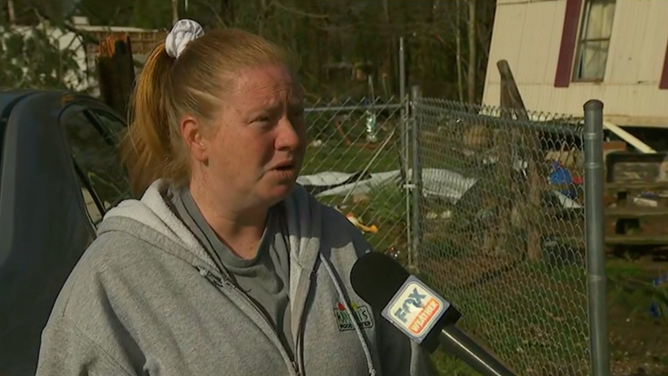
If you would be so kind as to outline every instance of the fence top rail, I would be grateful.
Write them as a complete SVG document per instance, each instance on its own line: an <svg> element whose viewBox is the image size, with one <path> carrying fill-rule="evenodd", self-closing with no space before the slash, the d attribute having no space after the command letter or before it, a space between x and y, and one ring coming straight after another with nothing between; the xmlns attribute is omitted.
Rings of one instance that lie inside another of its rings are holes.
<svg viewBox="0 0 668 376"><path fill-rule="evenodd" d="M397 96L391 96L386 98L378 96L371 98L365 96L356 98L350 97L338 99L333 99L327 100L325 99L305 100L305 107L310 110L328 110L332 108L385 108L388 106L396 106L405 105L408 99L407 95L402 101L402 98Z"/></svg>
<svg viewBox="0 0 668 376"><path fill-rule="evenodd" d="M431 98L420 98L415 100L413 108L421 116L437 117L444 120L448 118L468 122L478 122L498 126L512 126L526 128L531 130L566 135L581 136L583 131L583 118L569 115L526 110L504 109L499 107L484 105L477 105ZM526 115L528 120L520 119L520 115ZM518 118L512 118L513 114ZM510 117L503 117L505 115Z"/></svg>
<svg viewBox="0 0 668 376"><path fill-rule="evenodd" d="M400 103L390 103L386 104L376 104L372 105L358 104L338 106L336 105L330 105L322 104L316 107L308 107L303 110L307 113L328 112L334 111L337 112L358 111L373 110L383 110L400 109L404 107L404 105Z"/></svg>
<svg viewBox="0 0 668 376"><path fill-rule="evenodd" d="M521 127L530 130L564 135L581 136L583 131L583 118L564 114L554 114L540 111L505 109L495 106L466 103L427 97L412 98L411 103L416 116L423 117L437 117L436 122L445 121L454 118L460 121L469 122L482 122L495 126L508 126ZM319 101L308 103L304 113L349 112L398 110L406 107L408 98L391 97L385 100L377 96L372 103L369 98L355 99L351 98L337 101ZM525 114L528 120L522 119Z"/></svg>

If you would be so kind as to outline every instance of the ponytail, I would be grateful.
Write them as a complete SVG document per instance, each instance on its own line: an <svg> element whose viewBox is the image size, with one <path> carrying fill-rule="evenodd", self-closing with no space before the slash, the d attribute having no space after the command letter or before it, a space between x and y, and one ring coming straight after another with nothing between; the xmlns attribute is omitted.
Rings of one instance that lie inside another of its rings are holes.
<svg viewBox="0 0 668 376"><path fill-rule="evenodd" d="M171 91L170 82L170 73L175 60L166 53L164 41L153 49L139 75L130 101L129 112L129 128L121 146L121 153L128 172L134 194L138 196L142 194L153 181L165 175L173 158L171 147L169 103Z"/></svg>

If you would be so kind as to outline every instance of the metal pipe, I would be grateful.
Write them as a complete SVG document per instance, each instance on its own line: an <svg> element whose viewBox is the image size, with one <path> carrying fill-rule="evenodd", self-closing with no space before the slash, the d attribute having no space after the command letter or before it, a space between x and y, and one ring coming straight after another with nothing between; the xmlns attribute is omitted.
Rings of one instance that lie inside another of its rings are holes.
<svg viewBox="0 0 668 376"><path fill-rule="evenodd" d="M610 376L610 357L608 340L605 257L604 250L604 218L603 195L604 186L603 169L603 103L598 100L589 100L584 105L584 131L583 135L585 156L584 166L585 210L585 241L587 260L587 289L588 311L590 338L590 353L593 376Z"/></svg>
<svg viewBox="0 0 668 376"><path fill-rule="evenodd" d="M400 128L400 153L402 173L402 189L404 189L406 221L406 236L408 247L408 267L412 270L414 266L411 254L412 234L411 217L407 214L410 213L411 202L410 187L408 183L409 165L409 130L410 128L408 116L410 109L410 100L406 93L406 68L405 41L404 37L399 37L399 93L401 101L404 105L400 112L401 119Z"/></svg>
<svg viewBox="0 0 668 376"><path fill-rule="evenodd" d="M421 216L422 174L420 152L420 127L421 119L419 105L422 95L421 90L419 86L413 86L411 89L411 118L412 164L412 176L411 180L412 196L412 245L409 256L412 263L413 273L417 273L419 268L418 255L421 239Z"/></svg>
<svg viewBox="0 0 668 376"><path fill-rule="evenodd" d="M327 106L326 104L321 107L312 107L306 108L303 110L307 113L316 112L329 112L364 111L368 109L374 110L397 109L401 109L404 105L401 103L389 103L387 104L361 105L339 106Z"/></svg>

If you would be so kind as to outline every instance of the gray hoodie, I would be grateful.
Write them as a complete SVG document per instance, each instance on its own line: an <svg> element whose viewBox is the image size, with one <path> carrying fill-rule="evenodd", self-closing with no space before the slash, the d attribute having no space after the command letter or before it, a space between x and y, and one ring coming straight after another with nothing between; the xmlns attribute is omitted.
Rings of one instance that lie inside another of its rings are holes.
<svg viewBox="0 0 668 376"><path fill-rule="evenodd" d="M140 200L125 201L107 213L99 229L99 236L85 253L63 288L43 333L37 376L100 375L230 375L354 376L373 375L427 375L427 359L419 347L384 320L356 295L350 285L349 272L359 255L372 250L357 229L335 210L319 203L301 187L297 186L285 201L291 253L289 291L292 316L292 335L295 340L295 361L291 360L272 326L234 285L228 282L194 236L169 208L165 201L168 185L157 180Z"/></svg>

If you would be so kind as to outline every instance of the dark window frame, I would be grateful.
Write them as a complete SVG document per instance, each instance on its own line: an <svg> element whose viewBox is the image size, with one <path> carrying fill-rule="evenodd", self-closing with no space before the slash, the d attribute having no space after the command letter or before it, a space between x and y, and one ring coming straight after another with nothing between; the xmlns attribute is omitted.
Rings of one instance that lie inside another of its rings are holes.
<svg viewBox="0 0 668 376"><path fill-rule="evenodd" d="M617 12L617 0L585 0L583 3L582 16L579 22L579 31L576 43L572 73L571 82L586 82L599 83L604 81L608 66L610 45L614 28L614 18ZM615 8L613 12L613 20L611 21L610 32L607 37L597 38L586 38L588 25L589 27L592 5L597 4L614 4ZM602 69L602 76L590 77L581 76L582 65L584 57L584 53L588 45L607 43L605 54L606 54Z"/></svg>

